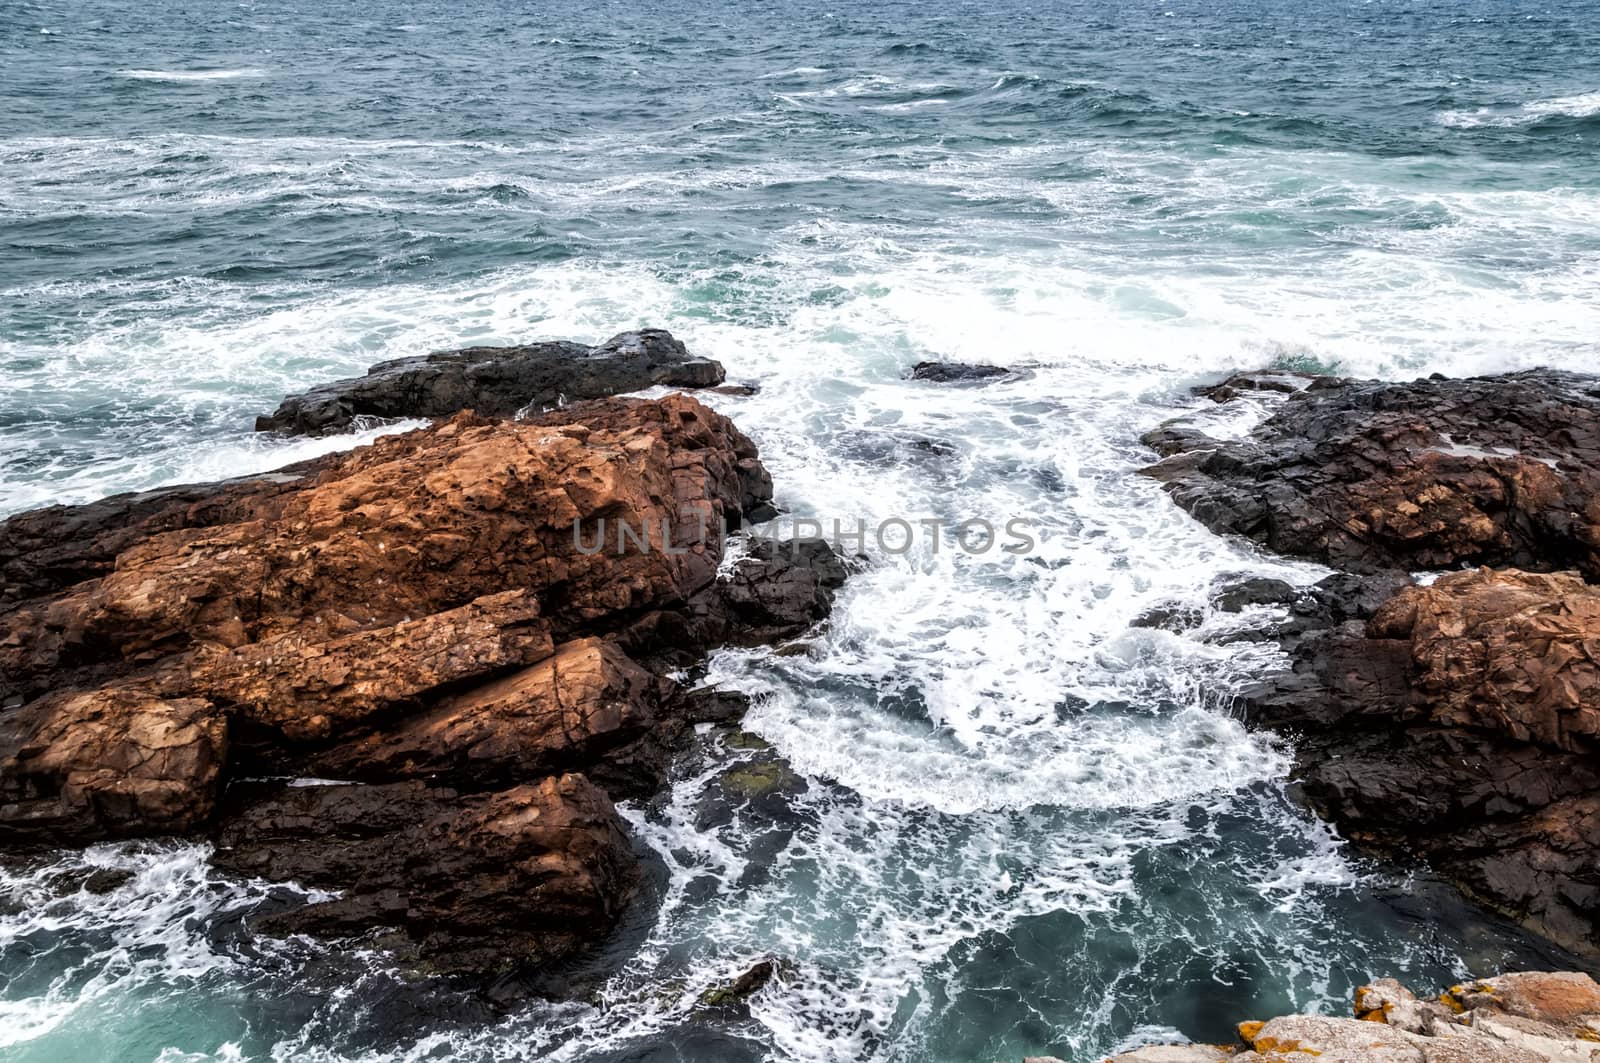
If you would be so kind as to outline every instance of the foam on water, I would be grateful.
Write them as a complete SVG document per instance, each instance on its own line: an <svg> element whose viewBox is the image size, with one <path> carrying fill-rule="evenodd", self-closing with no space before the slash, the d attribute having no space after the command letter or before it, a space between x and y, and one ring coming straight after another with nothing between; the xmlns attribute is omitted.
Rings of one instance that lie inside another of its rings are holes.
<svg viewBox="0 0 1600 1063"><path fill-rule="evenodd" d="M0 149L0 227L27 265L0 264L0 511L263 470L407 426L297 443L254 437L248 425L288 392L428 350L666 326L759 393L708 397L759 442L786 513L767 530L911 520L919 539L903 556L876 548L805 646L716 654L707 679L751 694L746 737L705 728L667 794L622 810L662 866L658 916L630 929L639 945L584 1003L529 1005L492 1018L366 954L253 941L236 924L284 894L213 875L196 846L111 847L0 869L0 1024L17 1059L94 1058L136 1039L157 1060L616 1060L679 1044L687 1058L916 1061L1012 1058L1047 1048L1075 1059L1290 1007L1345 1008L1353 978L1412 973L1424 984L1502 964L1521 939L1429 893L1426 920L1403 906L1426 887L1367 865L1284 794L1288 748L1240 726L1229 706L1241 685L1284 663L1269 643L1212 640L1271 618L1214 610L1214 588L1241 572L1308 584L1323 572L1208 534L1141 476L1141 432L1184 410L1225 436L1246 433L1272 399L1211 410L1186 388L1235 368L1288 367L1387 377L1597 364L1600 188L1562 154L1600 104L1562 87L1484 89L1480 100L1534 100L1435 114L1465 90L1418 80L1399 107L1361 70L1304 69L1297 40L1345 40L1344 24L1257 35L1218 10L1095 13L1094 49L1059 10L998 6L977 27L931 9L843 12L738 41L737 19L719 10L716 33L683 34L684 13L551 11L493 25L507 47L486 79L480 11L417 4L401 27L314 4L286 39L275 16L217 28L228 50L143 49L93 26L62 40ZM700 994L770 953L785 970L737 1022L707 1018ZM1026 520L1033 550L968 557L947 536L963 520ZM775 756L804 782L793 797L731 799L727 770ZM904 379L925 358L1009 365L1018 378L967 388ZM1357 35L1392 73L1478 61L1482 48L1412 63L1377 11ZM95 861L136 872L104 897L71 885ZM1157 605L1200 617L1184 635L1133 626ZM1225 72L1240 45L1285 80ZM93 78L59 87L67 48ZM1187 81L1182 49L1223 73Z"/></svg>
<svg viewBox="0 0 1600 1063"><path fill-rule="evenodd" d="M249 68L202 70L163 70L129 69L118 72L121 77L137 80L164 82L198 82L263 77L265 73L261 68Z"/></svg>

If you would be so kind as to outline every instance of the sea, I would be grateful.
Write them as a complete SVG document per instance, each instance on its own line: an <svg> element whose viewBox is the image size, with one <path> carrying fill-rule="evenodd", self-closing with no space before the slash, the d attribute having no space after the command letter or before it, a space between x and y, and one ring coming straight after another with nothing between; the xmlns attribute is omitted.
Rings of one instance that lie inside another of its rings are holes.
<svg viewBox="0 0 1600 1063"><path fill-rule="evenodd" d="M1389 974L1425 990L1501 969L1576 965L1414 867L1364 856L1296 800L1291 746L1240 723L1237 692L1286 662L1258 630L1272 610L1218 611L1215 588L1242 573L1309 585L1327 572L1206 531L1136 471L1154 459L1139 435L1185 413L1225 436L1245 433L1268 409L1254 400L1216 408L1190 391L1231 371L1273 367L1392 379L1600 365L1600 13L1583 0L239 0L0 0L0 515L156 486L241 475L361 443L400 424L310 441L258 437L251 421L288 393L429 350L667 328L757 394L705 396L758 442L786 520L1029 523L1028 552L876 548L803 652L722 651L705 678L753 698L743 732L705 731L659 799L620 806L651 868L650 888L568 1001L503 1001L425 980L362 943L270 942L249 932L252 914L296 901L295 886L233 879L208 867L204 843L164 839L0 858L0 1058L10 1063L435 1060L1012 1062L1042 1052L1080 1063L1150 1040L1229 1040L1234 1021L1297 1009L1345 1014L1353 986ZM729 806L726 775L754 757L782 758L781 793ZM1020 370L982 387L907 379L921 360L978 362ZM742 1006L709 1008L701 996L766 956L780 975ZM1193 609L1200 626L1182 635L1133 624L1152 607Z"/></svg>

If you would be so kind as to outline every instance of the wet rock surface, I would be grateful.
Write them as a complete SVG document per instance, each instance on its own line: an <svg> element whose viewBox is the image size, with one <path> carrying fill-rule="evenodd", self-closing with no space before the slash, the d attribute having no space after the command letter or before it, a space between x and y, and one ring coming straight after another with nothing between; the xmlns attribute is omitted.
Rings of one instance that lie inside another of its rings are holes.
<svg viewBox="0 0 1600 1063"><path fill-rule="evenodd" d="M909 375L909 379L941 383L984 383L1018 375L1012 370L993 365L950 362L925 361L915 364Z"/></svg>
<svg viewBox="0 0 1600 1063"><path fill-rule="evenodd" d="M1294 661L1291 674L1269 678L1245 695L1247 719L1297 735L1297 780L1309 802L1350 837L1384 849L1423 858L1475 896L1570 949L1600 951L1600 761L1596 761L1594 728L1600 716L1600 589L1574 575L1482 570L1445 575L1430 586L1403 589L1365 618L1283 635Z"/></svg>
<svg viewBox="0 0 1600 1063"><path fill-rule="evenodd" d="M39 511L0 524L0 563L19 578L0 615L0 843L35 846L173 833L213 835L218 865L236 873L293 881L325 895L254 921L258 933L360 936L426 972L496 978L560 961L609 933L641 886L639 857L610 800L653 793L695 722L737 718L744 701L715 691L687 691L664 673L697 664L716 645L793 637L824 618L846 569L825 544L754 542L720 574L729 532L770 506L771 483L751 443L725 418L682 394L655 400L602 399L511 422L468 413L272 475ZM310 780L305 785L258 784L261 777Z"/></svg>
<svg viewBox="0 0 1600 1063"><path fill-rule="evenodd" d="M1168 422L1144 438L1165 460L1145 470L1162 481L1179 505L1218 533L1243 535L1281 553L1311 558L1348 571L1422 570L1486 564L1542 571L1576 569L1600 579L1600 379L1543 369L1499 377L1452 380L1437 378L1400 384L1328 378L1301 380L1281 374L1243 375L1205 391L1218 402L1235 402L1244 392L1291 392L1264 422L1243 439L1214 439L1186 418Z"/></svg>
<svg viewBox="0 0 1600 1063"><path fill-rule="evenodd" d="M1328 1060L1340 1063L1590 1063L1600 1059L1600 986L1583 974L1527 972L1501 975L1451 987L1432 999L1421 999L1390 978L1356 989L1353 1018L1298 1014L1238 1023L1239 1042L1231 1045L1152 1046L1117 1055L1108 1063L1289 1063L1300 1060Z"/></svg>
<svg viewBox="0 0 1600 1063"><path fill-rule="evenodd" d="M1216 596L1220 610L1277 604L1287 615L1261 631L1288 652L1291 666L1242 692L1246 720L1291 735L1297 751L1296 786L1308 803L1356 841L1406 859L1422 858L1476 898L1572 950L1600 951L1600 763L1595 757L1600 711L1600 586L1600 464L1600 379L1536 370L1497 378L1380 383L1280 374L1243 374L1200 392L1218 402L1264 401L1273 412L1244 439L1218 440L1203 433L1204 419L1169 422L1146 438L1167 459L1150 468L1183 507L1217 531L1246 535L1272 549L1346 568L1309 589L1244 578ZM1158 607L1136 623L1179 630L1195 618ZM1503 566L1447 573L1427 586L1415 586L1411 572L1488 563Z"/></svg>
<svg viewBox="0 0 1600 1063"><path fill-rule="evenodd" d="M512 347L474 347L379 363L361 377L331 382L285 399L275 412L257 419L256 430L316 435L348 429L359 418L440 418L469 409L485 416L504 417L551 410L567 403L615 395L661 385L683 388L709 387L722 384L726 374L718 361L692 356L683 343L664 330L646 329L621 334L595 346L559 340Z"/></svg>

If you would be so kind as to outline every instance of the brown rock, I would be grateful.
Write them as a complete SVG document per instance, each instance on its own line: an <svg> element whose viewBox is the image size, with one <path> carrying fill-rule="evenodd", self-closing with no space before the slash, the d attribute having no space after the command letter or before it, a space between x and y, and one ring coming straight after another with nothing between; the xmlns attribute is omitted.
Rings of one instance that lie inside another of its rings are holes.
<svg viewBox="0 0 1600 1063"><path fill-rule="evenodd" d="M719 582L725 531L770 504L771 485L752 444L718 413L680 396L580 404L514 423L468 415L261 477L43 511L0 523L0 565L19 585L0 602L0 841L53 842L203 830L220 818L219 866L341 892L338 898L262 920L261 930L349 935L391 928L380 942L432 970L483 973L555 960L608 931L639 877L632 848L602 786L631 796L654 792L674 744L697 718L737 716L739 702L688 694L629 658L625 647L647 617L656 642L649 664L694 665L718 641L754 641L811 625L826 611L843 569L831 551L800 548L792 561L759 544ZM294 788L252 800L249 777L313 772L382 784Z"/></svg>
<svg viewBox="0 0 1600 1063"><path fill-rule="evenodd" d="M332 775L371 778L440 778L473 785L506 785L601 761L612 751L642 738L656 725L659 708L672 694L676 686L641 669L612 643L592 638L565 643L548 659L503 678L440 701L434 708L386 731L336 749L319 762L318 770Z"/></svg>
<svg viewBox="0 0 1600 1063"><path fill-rule="evenodd" d="M1484 571L1447 574L1433 585L1404 590L1381 609L1368 626L1372 638L1407 640L1413 665L1411 681L1435 722L1501 733L1514 740L1574 752L1593 751L1600 736L1600 588L1588 585L1575 575Z"/></svg>
<svg viewBox="0 0 1600 1063"><path fill-rule="evenodd" d="M201 825L213 811L228 744L228 721L208 701L192 698L166 699L147 689L132 687L91 692L69 692L41 699L0 719L0 839L58 842L187 831Z"/></svg>
<svg viewBox="0 0 1600 1063"><path fill-rule="evenodd" d="M1446 1004L1423 1002L1390 978L1357 989L1355 1019L1312 1015L1292 1015L1238 1024L1240 1044L1230 1049L1204 1046L1155 1046L1120 1055L1109 1063L1161 1063L1227 1059L1243 1063L1449 1063L1595 1063L1600 1060L1600 1048L1584 1014L1572 1010L1593 1003L1594 983L1578 974L1512 974L1452 988L1440 997Z"/></svg>
<svg viewBox="0 0 1600 1063"><path fill-rule="evenodd" d="M1297 732L1301 789L1314 806L1354 839L1419 855L1474 895L1570 949L1600 948L1600 763L1594 755L1600 698L1600 590L1573 575L1483 571L1448 574L1430 586L1402 589L1362 626L1346 623L1318 636L1288 641L1296 660L1294 673L1269 679L1247 699L1251 721Z"/></svg>

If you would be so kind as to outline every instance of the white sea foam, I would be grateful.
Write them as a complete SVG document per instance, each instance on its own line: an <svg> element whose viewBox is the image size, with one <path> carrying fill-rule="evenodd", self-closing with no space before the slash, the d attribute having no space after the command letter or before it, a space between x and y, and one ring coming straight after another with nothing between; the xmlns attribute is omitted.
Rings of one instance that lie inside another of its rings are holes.
<svg viewBox="0 0 1600 1063"><path fill-rule="evenodd" d="M601 142L533 145L172 137L132 142L62 138L0 144L0 183L51 170L71 175L68 188L26 183L26 210L71 209L129 152L143 162L192 151L220 160L227 176L200 190L183 174L151 173L97 202L105 211L230 209L298 188L344 208L388 211L426 194L515 186L527 194L505 208L587 218L785 184L852 181L1039 208L1016 221L951 219L935 239L822 211L765 236L763 258L736 269L590 261L513 267L464 279L349 288L298 282L84 280L2 293L24 310L72 300L101 308L0 347L0 389L40 418L11 432L0 510L258 470L371 436L280 444L249 435L248 420L290 390L364 370L373 361L453 346L555 337L596 340L633 325L662 324L760 390L754 397L707 396L758 440L788 515L830 520L1029 518L1040 542L1026 558L968 558L952 550L872 557L802 656L730 651L713 659L710 678L758 696L747 723L809 780L778 855L753 847L761 831L699 822L726 760L690 773L658 805L624 811L671 871L658 924L595 1006L521 1012L485 1029L418 1032L385 1058L574 1059L669 1030L696 1010L700 991L768 951L793 961L792 973L750 1005L777 1054L801 1060L909 1059L939 1019L933 997L968 992L967 956L1034 919L1083 927L1059 968L1088 967L1094 933L1112 934L1134 959L1060 1035L1087 1055L1164 941L1271 955L1303 999L1331 1001L1322 903L1361 882L1362 871L1335 837L1281 797L1286 751L1231 719L1227 700L1244 682L1281 663L1270 645L1204 638L1257 619L1212 611L1209 592L1230 573L1251 571L1305 584L1322 573L1206 532L1135 471L1152 457L1137 436L1187 404L1186 385L1233 368L1288 362L1387 376L1594 363L1597 196L1568 187L1468 193L1415 184L1352 155L1242 151L1197 161L1075 143L884 159L585 169ZM1260 249L1222 240L1261 208L1420 219L1419 224L1327 230L1298 246ZM101 986L35 993L9 1005L20 1043L88 1014ZM907 381L903 371L926 357L1026 367L1027 380L967 389ZM95 461L51 434L51 418L89 397L109 418ZM1158 857L1205 882L1206 913L1174 913L1140 865ZM277 1059L378 1059L326 1045L326 1015L270 1047ZM1182 635L1131 626L1144 609L1176 603L1198 612L1201 628ZM830 101L942 90L861 78L832 85ZM194 904L198 923L242 897L209 877ZM1491 247L1519 247L1542 268L1508 270L1481 263ZM176 967L237 961L181 937ZM110 914L86 897L54 916L81 929ZM1242 434L1266 407L1247 404L1212 424L1218 434ZM1258 829L1250 844L1229 848L1219 818L1230 811ZM155 882L116 901L131 912L168 887ZM1082 182L1039 178L1049 165L1083 167ZM733 292L711 308L702 292L720 284ZM172 964L127 976L159 983ZM251 1031L226 1032L221 1059ZM1175 213L1191 240L1172 240Z"/></svg>
<svg viewBox="0 0 1600 1063"><path fill-rule="evenodd" d="M1440 124L1452 128L1469 129L1485 127L1514 128L1557 117L1586 118L1600 114L1600 91L1528 102L1514 109L1483 107L1470 110L1453 109L1440 112L1435 118Z"/></svg>
<svg viewBox="0 0 1600 1063"><path fill-rule="evenodd" d="M245 68L196 70L171 70L127 69L119 72L122 77L137 80L165 82L197 82L265 77L265 71L258 67Z"/></svg>

